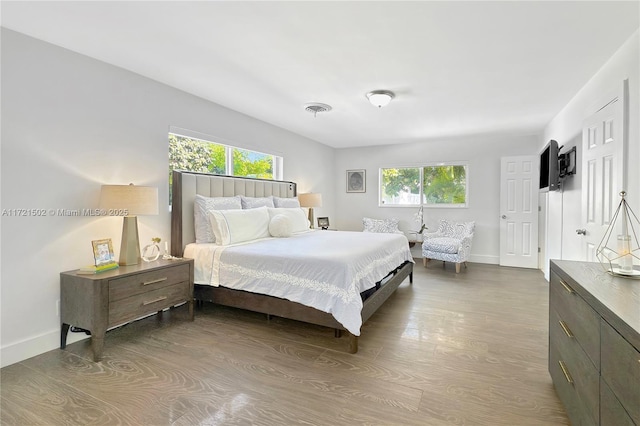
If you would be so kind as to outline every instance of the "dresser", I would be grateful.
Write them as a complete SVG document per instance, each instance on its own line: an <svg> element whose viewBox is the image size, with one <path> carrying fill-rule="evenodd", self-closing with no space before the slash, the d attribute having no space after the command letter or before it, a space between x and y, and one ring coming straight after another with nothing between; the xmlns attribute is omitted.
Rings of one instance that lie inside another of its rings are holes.
<svg viewBox="0 0 640 426"><path fill-rule="evenodd" d="M640 280L615 277L605 272L599 263L551 260L549 298L549 370L555 388L573 425L640 426Z"/></svg>
<svg viewBox="0 0 640 426"><path fill-rule="evenodd" d="M161 315L164 309L186 302L189 306L189 317L193 321L194 261L190 259L178 259L176 260L160 260L127 266L93 275L80 275L77 270L60 273L60 282L61 349L66 348L66 339L70 326L90 332L94 361L99 361L102 354L106 330L154 313Z"/></svg>

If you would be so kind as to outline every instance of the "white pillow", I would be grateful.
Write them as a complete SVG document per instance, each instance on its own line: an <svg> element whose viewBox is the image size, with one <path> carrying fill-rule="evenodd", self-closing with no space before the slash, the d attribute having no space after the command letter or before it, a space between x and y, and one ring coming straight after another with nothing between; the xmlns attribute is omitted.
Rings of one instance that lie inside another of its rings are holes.
<svg viewBox="0 0 640 426"><path fill-rule="evenodd" d="M271 236L276 237L289 237L293 234L292 228L292 224L289 218L285 215L281 214L277 214L270 219L269 226L269 232Z"/></svg>
<svg viewBox="0 0 640 426"><path fill-rule="evenodd" d="M270 217L266 207L244 210L209 210L209 217L213 231L216 237L216 244L221 245L227 245L269 237L269 225Z"/></svg>
<svg viewBox="0 0 640 426"><path fill-rule="evenodd" d="M275 197L274 195L273 199L274 205L277 208L297 208L301 207L298 199L296 198L289 198Z"/></svg>
<svg viewBox="0 0 640 426"><path fill-rule="evenodd" d="M395 218L387 219L373 219L364 217L363 220L363 232L386 233L403 233L398 228L399 219Z"/></svg>
<svg viewBox="0 0 640 426"><path fill-rule="evenodd" d="M241 203L243 209L252 209L265 206L271 208L275 207L272 197L249 197L241 196Z"/></svg>
<svg viewBox="0 0 640 426"><path fill-rule="evenodd" d="M205 197L201 195L196 195L194 203L194 223L196 243L215 243L215 235L213 232L208 215L208 211L213 210L242 209L240 197Z"/></svg>
<svg viewBox="0 0 640 426"><path fill-rule="evenodd" d="M283 215L287 217L291 224L291 228L293 233L305 231L308 231L310 227L310 223L303 209L301 208L268 208L270 219L277 215Z"/></svg>

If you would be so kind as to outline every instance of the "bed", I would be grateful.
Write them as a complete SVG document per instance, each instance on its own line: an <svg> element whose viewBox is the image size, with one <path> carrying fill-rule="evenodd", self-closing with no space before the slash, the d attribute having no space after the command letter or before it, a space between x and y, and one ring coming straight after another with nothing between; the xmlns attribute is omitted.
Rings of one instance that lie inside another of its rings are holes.
<svg viewBox="0 0 640 426"><path fill-rule="evenodd" d="M349 353L357 352L360 327L380 307L406 278L412 283L413 264L405 237L391 234L372 234L357 232L324 231L320 230L296 233L288 238L261 238L253 241L223 246L212 244L195 244L194 203L196 196L213 197L275 197L279 199L295 198L298 192L294 182L263 180L188 172L174 171L172 175L172 200L171 255L196 258L196 278L194 297L198 302L210 302L333 328L338 337L343 330L349 333ZM348 259L339 265L340 258ZM302 296L310 290L311 296ZM376 244L381 246L377 249L371 248Z"/></svg>

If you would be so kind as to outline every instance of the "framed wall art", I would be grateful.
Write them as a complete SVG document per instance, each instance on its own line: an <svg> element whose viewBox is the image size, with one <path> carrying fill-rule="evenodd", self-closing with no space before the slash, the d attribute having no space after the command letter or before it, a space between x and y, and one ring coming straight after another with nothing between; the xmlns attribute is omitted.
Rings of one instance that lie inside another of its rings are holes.
<svg viewBox="0 0 640 426"><path fill-rule="evenodd" d="M366 172L363 168L359 170L346 170L346 193L362 193L366 192Z"/></svg>

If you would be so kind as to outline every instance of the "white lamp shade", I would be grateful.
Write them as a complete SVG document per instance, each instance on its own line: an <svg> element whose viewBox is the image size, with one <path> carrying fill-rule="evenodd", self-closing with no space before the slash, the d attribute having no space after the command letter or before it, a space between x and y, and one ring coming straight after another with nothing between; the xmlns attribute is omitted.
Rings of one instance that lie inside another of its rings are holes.
<svg viewBox="0 0 640 426"><path fill-rule="evenodd" d="M319 193L303 193L298 195L298 199L300 203L301 207L322 207L322 195Z"/></svg>
<svg viewBox="0 0 640 426"><path fill-rule="evenodd" d="M380 108L388 105L394 97L393 93L389 91L384 91L380 90L378 91L373 91L368 93L367 96L371 104Z"/></svg>
<svg viewBox="0 0 640 426"><path fill-rule="evenodd" d="M157 187L140 186L131 185L103 185L101 189L100 206L101 209L109 209L126 210L129 216L144 215L156 215L159 213L158 198L158 191Z"/></svg>

